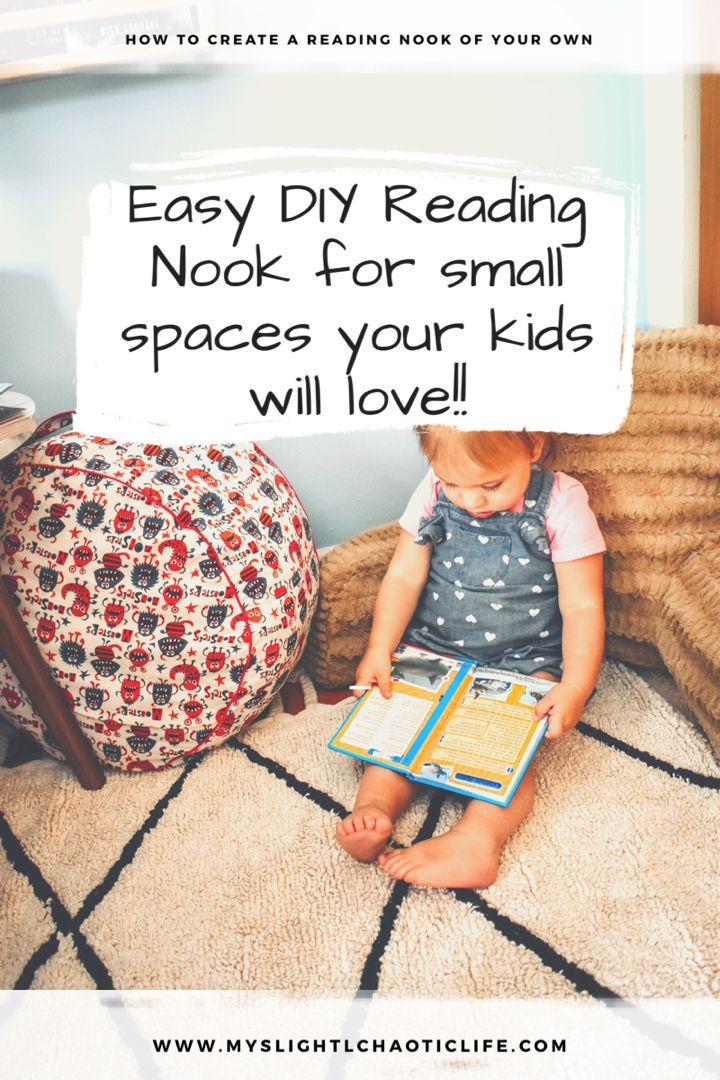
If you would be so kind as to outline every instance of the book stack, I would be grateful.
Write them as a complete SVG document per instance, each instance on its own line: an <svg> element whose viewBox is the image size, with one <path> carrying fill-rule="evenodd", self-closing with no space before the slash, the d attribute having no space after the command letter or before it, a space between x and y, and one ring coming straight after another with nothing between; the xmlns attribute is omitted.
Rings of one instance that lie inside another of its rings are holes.
<svg viewBox="0 0 720 1080"><path fill-rule="evenodd" d="M8 384L0 383L0 457L6 456L17 448L32 434L36 427L34 402L25 395L4 389Z"/></svg>

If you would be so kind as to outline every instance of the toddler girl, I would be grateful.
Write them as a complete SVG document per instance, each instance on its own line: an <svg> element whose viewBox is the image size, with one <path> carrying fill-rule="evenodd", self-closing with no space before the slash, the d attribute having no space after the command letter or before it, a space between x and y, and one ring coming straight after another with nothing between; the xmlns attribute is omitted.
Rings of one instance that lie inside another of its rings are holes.
<svg viewBox="0 0 720 1080"><path fill-rule="evenodd" d="M390 697L391 654L401 639L440 652L469 657L489 667L531 675L556 683L536 706L536 718L548 717L548 739L555 739L577 724L596 681L603 653L604 635L602 556L605 545L581 483L546 468L552 449L552 436L524 432L461 432L449 427L433 426L418 430L421 447L431 467L400 518L401 537L378 594L369 644L356 672L356 683L377 685L384 697ZM352 815L338 825L337 838L342 847L360 861L377 861L390 876L418 885L485 888L495 880L503 843L531 811L534 794L534 774L528 769L508 808L470 799L459 822L449 832L398 851L384 852L395 820L408 804L417 785L399 773L371 764L363 774Z"/></svg>

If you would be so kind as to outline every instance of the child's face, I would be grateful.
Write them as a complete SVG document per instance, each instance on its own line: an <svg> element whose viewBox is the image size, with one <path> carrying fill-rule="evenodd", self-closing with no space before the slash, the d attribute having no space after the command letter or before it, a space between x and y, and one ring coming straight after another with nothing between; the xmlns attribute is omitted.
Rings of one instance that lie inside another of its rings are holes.
<svg viewBox="0 0 720 1080"><path fill-rule="evenodd" d="M477 517L511 509L524 494L528 486L533 458L521 452L506 460L500 467L486 468L466 457L462 459L439 457L431 462L433 470L440 481L446 496L452 503Z"/></svg>

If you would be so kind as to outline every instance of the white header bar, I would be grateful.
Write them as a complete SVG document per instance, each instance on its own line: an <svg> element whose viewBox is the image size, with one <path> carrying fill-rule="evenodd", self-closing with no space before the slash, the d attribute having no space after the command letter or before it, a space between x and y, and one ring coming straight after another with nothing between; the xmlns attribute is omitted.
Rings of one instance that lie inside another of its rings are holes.
<svg viewBox="0 0 720 1080"><path fill-rule="evenodd" d="M649 73L720 67L720 5L712 0L546 0L507 0L502 4L488 0L450 0L442 5L426 0L372 0L354 6L326 0L300 5L289 0L252 0L239 5L233 0L126 0L115 5L97 5L87 2L46 6L11 0L0 15L0 73L11 76L90 65L159 64L217 64L290 68L341 66L343 70L414 69L465 69L542 71L546 72L608 70Z"/></svg>

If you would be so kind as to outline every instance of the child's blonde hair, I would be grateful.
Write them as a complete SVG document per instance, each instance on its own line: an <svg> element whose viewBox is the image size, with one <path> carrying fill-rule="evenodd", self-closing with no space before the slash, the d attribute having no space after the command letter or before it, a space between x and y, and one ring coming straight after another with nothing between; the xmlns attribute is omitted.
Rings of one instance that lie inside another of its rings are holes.
<svg viewBox="0 0 720 1080"><path fill-rule="evenodd" d="M543 466L550 466L555 450L555 437L551 433L520 431L462 431L450 426L438 425L428 425L415 428L423 454L430 463L443 454L453 457L464 456L479 465L490 469L500 467L513 457L523 453Z"/></svg>

